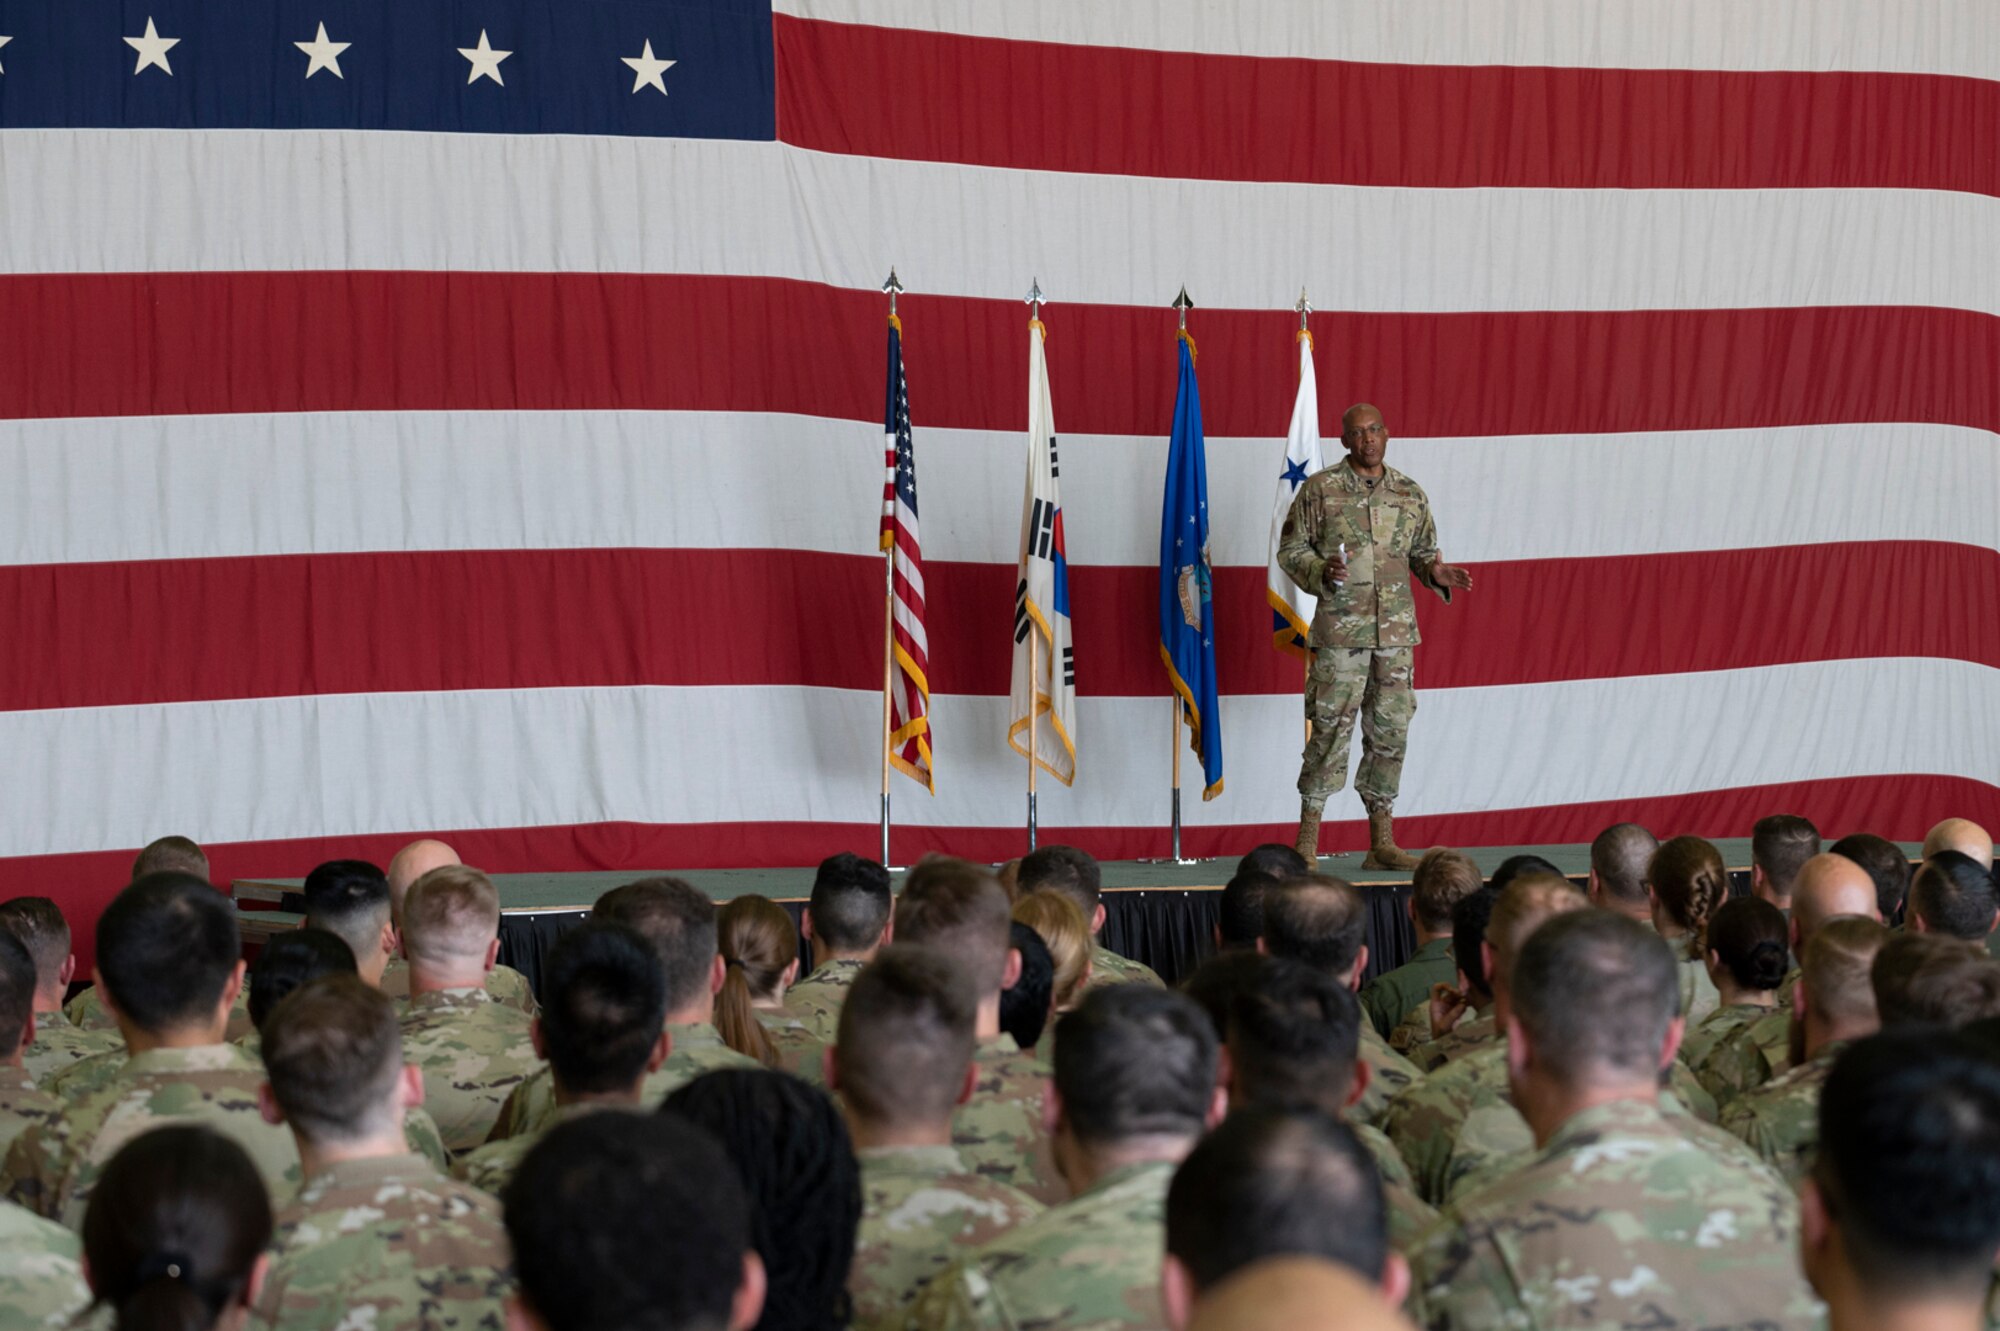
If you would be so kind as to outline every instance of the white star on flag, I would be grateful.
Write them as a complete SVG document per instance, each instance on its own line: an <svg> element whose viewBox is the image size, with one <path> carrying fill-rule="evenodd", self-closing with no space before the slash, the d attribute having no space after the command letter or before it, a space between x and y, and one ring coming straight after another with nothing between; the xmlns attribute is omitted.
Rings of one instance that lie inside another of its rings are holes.
<svg viewBox="0 0 2000 1331"><path fill-rule="evenodd" d="M10 36L0 36L0 47L3 47L14 39ZM0 65L0 73L4 73L4 65Z"/></svg>
<svg viewBox="0 0 2000 1331"><path fill-rule="evenodd" d="M294 42L295 47L309 56L309 65L305 77L309 78L324 69L334 73L337 78L345 79L338 62L338 56L352 45L346 42L335 43L329 40L325 25L322 21L318 26L316 39L311 42Z"/></svg>
<svg viewBox="0 0 2000 1331"><path fill-rule="evenodd" d="M645 42L641 57L624 57L620 60L634 70L635 78L632 90L634 94L649 85L667 96L662 77L665 70L678 62L671 60L655 59L649 38Z"/></svg>
<svg viewBox="0 0 2000 1331"><path fill-rule="evenodd" d="M458 48L458 52L470 62L471 68L467 81L468 86L483 77L490 77L497 85L505 86L499 67L501 62L514 52L508 50L495 50L490 45L486 30L482 29L477 48Z"/></svg>
<svg viewBox="0 0 2000 1331"><path fill-rule="evenodd" d="M172 73L166 52L182 40L177 38L163 38L157 32L153 18L148 16L145 32L141 37L123 37L124 41L139 54L134 72L135 76L150 66L156 66L171 77Z"/></svg>

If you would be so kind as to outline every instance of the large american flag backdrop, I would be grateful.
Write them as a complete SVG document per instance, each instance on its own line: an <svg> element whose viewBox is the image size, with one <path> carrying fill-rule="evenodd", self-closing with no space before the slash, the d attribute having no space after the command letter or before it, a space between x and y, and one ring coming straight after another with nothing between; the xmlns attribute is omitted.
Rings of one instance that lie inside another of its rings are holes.
<svg viewBox="0 0 2000 1331"><path fill-rule="evenodd" d="M1310 292L1323 419L1367 398L1393 426L1392 461L1428 488L1448 556L1480 579L1451 609L1422 598L1421 700L1401 807L1406 843L1585 839L1614 816L1720 836L1775 808L1909 838L1946 811L1992 812L2000 723L2000 6L1819 0L1608 6L1593 0L1154 0L706 0L0 0L0 867L6 887L94 905L119 884L134 846L171 831L208 843L220 876L286 872L437 831L490 869L792 864L874 844L880 714L883 275L897 266L923 491L938 795L898 777L896 853L1018 854L1023 764L1004 741L1026 405L1021 292L1040 278L1065 461L1079 700L1077 784L1042 789L1043 834L1113 857L1163 853L1170 710L1156 649L1154 549L1175 365L1173 293L1193 294L1211 478L1228 792L1189 807L1191 853L1232 853L1294 820L1301 663L1272 649L1263 585L1268 504L1297 379L1294 300Z"/></svg>

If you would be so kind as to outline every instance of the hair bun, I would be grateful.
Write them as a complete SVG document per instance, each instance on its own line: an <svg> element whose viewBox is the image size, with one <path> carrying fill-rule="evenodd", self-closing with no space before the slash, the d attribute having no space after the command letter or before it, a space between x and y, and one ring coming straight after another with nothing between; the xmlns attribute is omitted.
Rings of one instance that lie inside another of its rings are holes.
<svg viewBox="0 0 2000 1331"><path fill-rule="evenodd" d="M1749 952L1747 969L1753 986L1761 990L1772 990L1780 986L1788 969L1789 949L1783 944L1766 938L1756 943Z"/></svg>

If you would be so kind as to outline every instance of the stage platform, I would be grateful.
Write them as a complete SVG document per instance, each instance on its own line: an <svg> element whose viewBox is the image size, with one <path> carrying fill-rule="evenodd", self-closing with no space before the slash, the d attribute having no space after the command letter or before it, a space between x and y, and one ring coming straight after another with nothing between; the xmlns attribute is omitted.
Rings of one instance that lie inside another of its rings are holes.
<svg viewBox="0 0 2000 1331"><path fill-rule="evenodd" d="M1189 863L1120 861L1102 864L1107 916L1104 943L1112 949L1151 965L1172 983L1194 967L1211 950L1220 890L1234 872L1235 860L1215 859ZM811 891L813 868L633 870L629 869L558 873L493 873L502 903L502 961L537 979L542 953L560 933L582 919L598 895L621 884L663 873L681 877L720 901L754 893L772 897L797 917ZM1399 965L1415 948L1406 906L1411 884L1408 873L1362 870L1360 852L1320 857L1319 869L1354 882L1369 894L1371 915L1370 974ZM233 882L246 942L260 943L278 931L298 927L303 907L299 879L261 878ZM1588 874L1588 845L1465 847L1487 874L1513 854L1538 853L1580 883ZM1717 841L1738 892L1747 891L1750 857L1748 839Z"/></svg>

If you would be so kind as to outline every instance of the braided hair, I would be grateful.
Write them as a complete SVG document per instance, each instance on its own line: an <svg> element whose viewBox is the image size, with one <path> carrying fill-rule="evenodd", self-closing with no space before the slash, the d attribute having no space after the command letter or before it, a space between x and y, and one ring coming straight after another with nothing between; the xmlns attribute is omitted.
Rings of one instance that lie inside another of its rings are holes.
<svg viewBox="0 0 2000 1331"><path fill-rule="evenodd" d="M1729 879L1720 851L1707 840L1693 836L1678 836L1662 844L1651 859L1646 877L1667 919L1686 932L1684 954L1688 959L1701 960L1706 957L1708 925L1729 896Z"/></svg>

